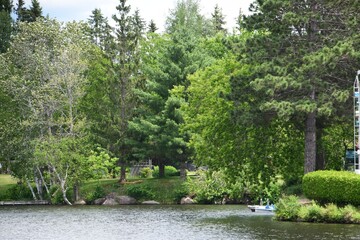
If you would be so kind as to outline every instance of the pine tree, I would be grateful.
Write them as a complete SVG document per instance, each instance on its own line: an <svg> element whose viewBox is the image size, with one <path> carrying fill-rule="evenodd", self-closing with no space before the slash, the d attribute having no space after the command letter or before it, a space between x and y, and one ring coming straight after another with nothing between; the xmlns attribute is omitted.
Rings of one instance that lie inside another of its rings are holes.
<svg viewBox="0 0 360 240"><path fill-rule="evenodd" d="M137 114L129 123L130 129L133 134L132 142L135 156L152 159L159 167L159 176L164 178L164 166L167 164L181 165L183 170L185 162L188 157L189 152L186 146L187 134L180 133L180 126L184 120L179 112L180 105L186 100L171 94L171 91L178 87L187 86L187 76L193 73L205 64L203 59L207 57L199 46L200 40L204 33L204 17L200 14L198 2L189 0L187 1L179 1L176 7L172 12L167 21L167 31L170 35L160 36L156 35L151 37L142 49L143 62L141 70L146 80L146 84L145 88L136 90L137 95L141 104L137 109ZM184 170L182 176L185 176Z"/></svg>
<svg viewBox="0 0 360 240"><path fill-rule="evenodd" d="M125 181L126 177L125 173L126 167L126 162L128 161L129 155L128 147L126 143L128 128L128 122L133 114L134 102L132 91L138 70L138 65L139 61L138 52L139 43L144 31L144 22L141 18L137 10L133 16L130 15L130 5L126 5L126 0L120 0L119 4L116 8L118 12L118 15L113 15L113 18L116 24L115 33L114 59L113 66L115 74L114 80L111 84L111 89L110 98L114 107L114 114L117 114L114 117L117 130L119 135L117 141L113 146L115 152L119 155L121 171L120 181Z"/></svg>
<svg viewBox="0 0 360 240"><path fill-rule="evenodd" d="M93 9L92 14L88 20L89 26L89 31L88 31L91 38L91 41L102 49L105 53L109 54L111 50L112 45L114 41L112 34L111 36L112 30L112 29L108 22L107 18L103 16L103 14L100 9Z"/></svg>
<svg viewBox="0 0 360 240"><path fill-rule="evenodd" d="M148 32L151 33L155 33L158 29L154 21L152 20L151 20L148 26Z"/></svg>
<svg viewBox="0 0 360 240"><path fill-rule="evenodd" d="M27 10L25 7L25 3L24 0L18 0L15 11L17 15L17 21L20 22L18 21L23 21L24 18L26 14Z"/></svg>
<svg viewBox="0 0 360 240"><path fill-rule="evenodd" d="M335 1L302 0L298 1L287 0L285 1L259 0L253 7L256 13L244 18L243 27L248 30L258 32L257 36L247 42L246 46L240 54L247 53L246 63L250 63L254 66L250 72L254 75L250 85L265 97L260 109L269 113L276 113L279 118L298 119L303 124L305 139L304 164L304 173L316 170L316 160L319 160L319 146L321 134L317 135L323 128L324 124L333 122L341 116L340 111L346 108L344 104L350 95L348 91L353 82L349 82L353 77L357 68L351 63L356 57L354 53L359 43L356 37L360 27L359 20L352 15L358 5L350 2L344 2L340 4ZM239 83L234 82L234 86ZM239 94L234 91L234 95Z"/></svg>
<svg viewBox="0 0 360 240"><path fill-rule="evenodd" d="M10 45L10 40L12 32L12 25L13 21L11 17L12 9L12 1L8 0L0 0L0 53L5 53Z"/></svg>
<svg viewBox="0 0 360 240"><path fill-rule="evenodd" d="M32 0L31 3L31 5L29 10L31 18L30 17L30 22L32 22L36 21L37 18L42 17L42 6L41 8L40 4L38 0Z"/></svg>
<svg viewBox="0 0 360 240"><path fill-rule="evenodd" d="M0 11L4 11L10 14L12 11L13 5L13 1L11 0L0 0Z"/></svg>
<svg viewBox="0 0 360 240"><path fill-rule="evenodd" d="M38 0L32 0L30 8L25 7L25 2L22 0L18 0L18 2L15 11L17 15L17 21L24 22L32 22L36 21L37 18L42 17L42 8Z"/></svg>
<svg viewBox="0 0 360 240"><path fill-rule="evenodd" d="M223 26L226 24L225 17L222 12L222 9L216 4L214 11L211 15L212 15L212 23L215 33L221 32L226 33L227 31L225 27Z"/></svg>

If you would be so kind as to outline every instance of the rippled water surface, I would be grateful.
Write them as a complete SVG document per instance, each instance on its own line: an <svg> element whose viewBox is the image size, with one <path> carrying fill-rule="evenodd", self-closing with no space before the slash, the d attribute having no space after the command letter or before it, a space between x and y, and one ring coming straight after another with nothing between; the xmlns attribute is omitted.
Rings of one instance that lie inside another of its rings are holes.
<svg viewBox="0 0 360 240"><path fill-rule="evenodd" d="M252 213L244 206L233 205L217 206L197 206L119 206L115 207L93 206L78 206L74 207L62 206L0 207L0 240L21 239L98 239L104 239L108 240L117 239L149 239L153 240L166 239L172 240L181 239L188 240L197 239L201 240L210 239L280 239L335 239L360 239L360 225L320 224L294 223L273 221L271 214L263 213Z"/></svg>

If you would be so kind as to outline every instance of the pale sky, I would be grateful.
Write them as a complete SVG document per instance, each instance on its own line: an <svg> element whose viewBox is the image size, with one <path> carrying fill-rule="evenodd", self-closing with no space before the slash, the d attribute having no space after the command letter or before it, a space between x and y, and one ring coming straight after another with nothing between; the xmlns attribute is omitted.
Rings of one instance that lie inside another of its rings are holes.
<svg viewBox="0 0 360 240"><path fill-rule="evenodd" d="M110 21L112 15L116 13L116 7L119 3L119 0L39 0L41 6L42 6L44 16L48 15L52 18L55 18L60 21L87 20L95 8L100 8L102 12ZM174 8L177 1L175 0L128 0L127 4L132 6L132 11L139 9L141 15L147 23L152 19L154 20L160 31L163 31L166 18L169 14L169 10ZM222 9L226 19L228 29L235 27L235 20L239 13L240 8L244 14L248 13L249 4L254 0L201 0L200 2L202 13L209 18L216 4L218 4ZM30 5L31 1L29 0L25 0L26 6Z"/></svg>

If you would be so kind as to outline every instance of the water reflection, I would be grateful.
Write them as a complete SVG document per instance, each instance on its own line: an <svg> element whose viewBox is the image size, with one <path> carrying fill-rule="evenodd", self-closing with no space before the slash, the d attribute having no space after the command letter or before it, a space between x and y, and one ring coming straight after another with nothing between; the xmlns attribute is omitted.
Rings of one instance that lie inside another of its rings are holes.
<svg viewBox="0 0 360 240"><path fill-rule="evenodd" d="M103 239L111 240L116 239L185 239L189 240L206 239L249 239L253 240L268 239L360 239L360 229L358 225L316 224L281 222L273 221L271 214L252 213L244 206L124 206L114 207L92 206L72 207L62 206L58 207L50 206L24 207L0 207L0 239L8 240L17 239Z"/></svg>

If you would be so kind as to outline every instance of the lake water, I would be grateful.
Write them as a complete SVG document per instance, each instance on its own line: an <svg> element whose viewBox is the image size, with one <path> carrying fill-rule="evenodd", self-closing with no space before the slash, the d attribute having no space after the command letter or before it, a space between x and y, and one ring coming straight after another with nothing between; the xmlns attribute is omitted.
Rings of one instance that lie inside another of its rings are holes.
<svg viewBox="0 0 360 240"><path fill-rule="evenodd" d="M94 206L35 206L13 207L0 207L0 240L46 239L53 240L57 239L66 240L73 239L86 240L91 239L95 240L102 239L111 240L115 239L138 240L144 239L159 240L177 240L240 239L258 240L269 239L310 239L314 240L321 239L327 240L332 239L360 239L360 225L319 224L280 222L272 220L272 214L266 213L253 213L244 206L234 205L205 205L183 206L118 206L114 207Z"/></svg>

